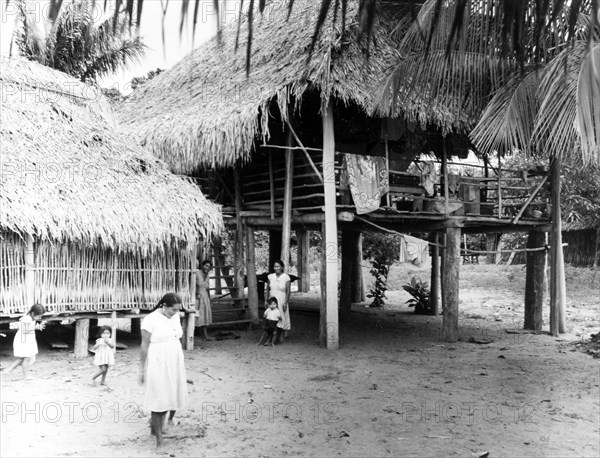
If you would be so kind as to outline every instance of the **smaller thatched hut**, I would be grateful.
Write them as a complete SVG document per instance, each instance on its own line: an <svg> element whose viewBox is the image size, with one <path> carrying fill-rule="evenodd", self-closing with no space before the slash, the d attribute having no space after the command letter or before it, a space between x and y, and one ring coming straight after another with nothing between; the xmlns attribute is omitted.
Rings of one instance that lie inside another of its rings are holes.
<svg viewBox="0 0 600 458"><path fill-rule="evenodd" d="M2 58L0 71L1 107L0 146L1 193L0 198L0 316L5 319L28 308L33 302L41 302L49 311L80 313L111 310L149 308L167 291L179 291L187 303L193 293L192 272L195 268L197 243L219 230L223 224L219 206L208 201L196 185L186 179L171 174L164 163L114 132L108 103L97 88L82 83L64 74L32 62Z"/></svg>
<svg viewBox="0 0 600 458"><path fill-rule="evenodd" d="M579 267L596 266L600 265L600 218L595 218L591 216L584 219L572 222L565 223L562 228L563 234L563 240L567 245L564 249L564 258L566 263Z"/></svg>

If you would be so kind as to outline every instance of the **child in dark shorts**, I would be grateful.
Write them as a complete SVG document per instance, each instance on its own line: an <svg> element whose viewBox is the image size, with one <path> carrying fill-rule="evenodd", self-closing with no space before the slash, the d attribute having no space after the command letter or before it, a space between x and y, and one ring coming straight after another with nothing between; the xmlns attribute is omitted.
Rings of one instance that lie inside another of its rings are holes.
<svg viewBox="0 0 600 458"><path fill-rule="evenodd" d="M282 320L281 314L278 308L278 302L275 297L271 297L268 301L268 307L265 311L264 316L264 329L260 339L257 345L261 345L264 339L264 346L273 345L274 335L277 328L278 322Z"/></svg>

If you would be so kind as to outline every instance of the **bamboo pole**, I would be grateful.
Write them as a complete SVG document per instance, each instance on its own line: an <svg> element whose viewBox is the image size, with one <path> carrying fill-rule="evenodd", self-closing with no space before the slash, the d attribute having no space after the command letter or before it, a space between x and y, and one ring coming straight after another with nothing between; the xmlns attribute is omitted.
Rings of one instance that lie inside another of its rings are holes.
<svg viewBox="0 0 600 458"><path fill-rule="evenodd" d="M337 287L338 252L336 206L336 193L335 174L331 173L335 166L335 141L332 102L328 101L322 115L323 135L323 168L325 203L325 221L323 229L324 250L322 256L325 264L324 269L324 277L321 286L325 291L324 300L325 314L321 316L320 341L329 349L337 349L339 344L338 300Z"/></svg>
<svg viewBox="0 0 600 458"><path fill-rule="evenodd" d="M247 267L248 299L249 310L251 319L256 322L259 318L258 307L258 288L256 272L255 255L255 239L254 228L250 226L246 226L247 252Z"/></svg>
<svg viewBox="0 0 600 458"><path fill-rule="evenodd" d="M290 121L286 118L286 122L292 135L305 155L309 164L315 173L315 174L319 179L322 184L323 182L323 178L320 173L318 169L312 159L308 151L299 138L294 129ZM289 143L288 151L292 151L295 149L288 139L288 145Z"/></svg>
<svg viewBox="0 0 600 458"><path fill-rule="evenodd" d="M384 144L385 148L386 170L388 174L388 180L389 178L389 169L390 171L389 162L389 149L388 140L387 119L383 117L382 122L382 126L384 126L385 133ZM386 195L386 203L387 207L391 207L391 197L389 191L388 191Z"/></svg>
<svg viewBox="0 0 600 458"><path fill-rule="evenodd" d="M561 190L560 175L561 161L560 157L555 157L552 161L550 167L551 192L552 214L551 249L550 320L550 331L551 335L555 336L566 331L565 315L566 299L566 289L564 271L564 261L562 243L562 230L560 199Z"/></svg>
<svg viewBox="0 0 600 458"><path fill-rule="evenodd" d="M439 233L432 233L430 239L433 244L431 248L432 252L431 271L430 294L431 315L438 315L439 311L439 286L440 278L439 239Z"/></svg>
<svg viewBox="0 0 600 458"><path fill-rule="evenodd" d="M283 212L282 237L281 250L281 259L283 260L285 272L289 274L290 254L291 228L291 222L293 183L294 163L293 150L287 150L285 153L285 163L286 167L285 178L284 201ZM293 145L293 140L291 130L288 129L287 136L287 143L291 148Z"/></svg>
<svg viewBox="0 0 600 458"><path fill-rule="evenodd" d="M270 149L268 152L269 180L270 188L270 203L271 219L275 219L275 191L274 176L272 160L272 153Z"/></svg>
<svg viewBox="0 0 600 458"><path fill-rule="evenodd" d="M446 139L447 138L443 137L442 158L442 170L444 181L444 214L446 218L449 216L449 197L448 174L448 163L447 158Z"/></svg>
<svg viewBox="0 0 600 458"><path fill-rule="evenodd" d="M35 303L35 266L34 243L33 236L29 234L26 234L25 239L26 239L25 260L25 275L26 305L25 310L27 310Z"/></svg>
<svg viewBox="0 0 600 458"><path fill-rule="evenodd" d="M542 187L546 182L548 178L546 175L542 180L533 192L522 206L521 208L511 223L516 224L528 206L533 200Z"/></svg>
<svg viewBox="0 0 600 458"><path fill-rule="evenodd" d="M497 171L498 173L497 178L498 178L497 182L498 202L498 217L502 219L502 198L501 179L502 175L501 174L502 170L501 169L501 157L499 152L498 154L498 167Z"/></svg>
<svg viewBox="0 0 600 458"><path fill-rule="evenodd" d="M235 278L234 290L235 294L232 294L232 297L240 298L243 297L244 291L244 237L243 222L241 214L243 208L242 205L242 198L241 179L239 167L237 164L234 169L235 196L236 216L236 223L237 225L234 262L235 264L235 270L234 274Z"/></svg>

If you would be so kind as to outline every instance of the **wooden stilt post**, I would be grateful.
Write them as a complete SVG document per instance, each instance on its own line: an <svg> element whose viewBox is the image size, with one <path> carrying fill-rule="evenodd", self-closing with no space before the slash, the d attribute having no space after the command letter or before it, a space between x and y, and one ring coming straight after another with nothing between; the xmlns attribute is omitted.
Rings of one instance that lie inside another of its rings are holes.
<svg viewBox="0 0 600 458"><path fill-rule="evenodd" d="M431 242L435 244L431 248L431 271L430 292L431 315L438 315L439 311L439 294L440 272L440 262L439 255L440 251L438 246L440 237L438 233L432 233L430 237Z"/></svg>
<svg viewBox="0 0 600 458"><path fill-rule="evenodd" d="M444 211L445 217L449 217L449 194L448 173L447 156L446 143L446 139L447 138L443 137L442 162L442 171L444 182Z"/></svg>
<svg viewBox="0 0 600 458"><path fill-rule="evenodd" d="M269 174L270 190L270 215L271 219L275 219L275 194L274 175L272 159L272 152L269 148L268 155Z"/></svg>
<svg viewBox="0 0 600 458"><path fill-rule="evenodd" d="M340 308L341 314L347 316L351 313L352 295L352 291L351 287L353 271L353 263L355 262L356 256L355 252L357 247L357 240L359 233L350 231L342 231L341 239L342 259L341 273L340 294Z"/></svg>
<svg viewBox="0 0 600 458"><path fill-rule="evenodd" d="M499 240L497 233L486 233L486 251L488 252L486 255L486 263L491 265L496 263L496 254L490 252L498 250Z"/></svg>
<svg viewBox="0 0 600 458"><path fill-rule="evenodd" d="M241 214L242 210L242 199L241 176L238 164L234 168L234 183L236 218L236 237L234 251L234 264L235 288L233 296L237 298L242 298L244 294L244 226Z"/></svg>
<svg viewBox="0 0 600 458"><path fill-rule="evenodd" d="M269 264L268 269L271 273L273 266L274 262L280 258L281 252L280 252L282 241L282 235L281 231L277 230L278 231L269 231Z"/></svg>
<svg viewBox="0 0 600 458"><path fill-rule="evenodd" d="M141 318L132 318L130 323L131 329L131 334L135 336L140 336L141 334Z"/></svg>
<svg viewBox="0 0 600 458"><path fill-rule="evenodd" d="M526 274L524 314L524 329L540 331L542 328L542 316L544 293L544 282L546 258L546 251L526 252ZM527 248L536 248L543 247L545 243L545 233L537 231L533 231L528 233Z"/></svg>
<svg viewBox="0 0 600 458"><path fill-rule="evenodd" d="M309 253L309 232L305 230L303 231L296 231L296 236L298 245L297 256L297 267L298 275L300 278L298 288L299 292L308 292L310 289L310 276Z"/></svg>
<svg viewBox="0 0 600 458"><path fill-rule="evenodd" d="M440 252L440 279L441 295L441 299L442 313L445 308L445 294L444 296L446 272L445 261L446 256L445 252L445 248L442 248ZM444 247L446 246L446 241L447 237L444 231L440 236L441 245Z"/></svg>
<svg viewBox="0 0 600 458"><path fill-rule="evenodd" d="M292 196L293 190L293 175L294 169L293 150L288 148L285 153L285 177L284 194L283 217L282 231L281 252L281 258L285 265L285 272L289 274L290 254L291 228ZM288 129L287 138L287 144L290 148L294 146L292 134L290 129Z"/></svg>
<svg viewBox="0 0 600 458"><path fill-rule="evenodd" d="M335 170L335 147L334 124L332 103L328 101L326 106L323 110L322 120L323 130L323 160L324 196L325 218L323 239L324 247L322 254L324 261L324 282L321 286L325 288L324 302L325 312L321 317L320 342L324 343L328 349L337 349L339 345L338 298L338 254Z"/></svg>
<svg viewBox="0 0 600 458"><path fill-rule="evenodd" d="M351 301L354 303L363 302L366 300L364 288L362 266L363 258L362 239L363 241L362 233L357 233L355 257L352 263L351 293Z"/></svg>
<svg viewBox="0 0 600 458"><path fill-rule="evenodd" d="M194 349L195 318L196 312L194 309L190 308L191 309L185 311L185 317L182 326L184 332L183 334L182 341L183 347L186 351L190 351Z"/></svg>
<svg viewBox="0 0 600 458"><path fill-rule="evenodd" d="M502 181L501 158L500 153L498 153L498 169L497 167L498 175L497 185L498 201L498 218L502 218L503 213L502 196L502 189L501 185Z"/></svg>
<svg viewBox="0 0 600 458"><path fill-rule="evenodd" d="M74 353L74 358L87 358L88 354L89 338L89 319L78 319L75 323L75 330Z"/></svg>
<svg viewBox="0 0 600 458"><path fill-rule="evenodd" d="M456 342L459 338L458 316L459 296L460 245L460 240L461 230L457 227L451 227L446 229L446 238L444 254L444 285L442 295L444 299L443 320L443 336L445 341L450 342Z"/></svg>
<svg viewBox="0 0 600 458"><path fill-rule="evenodd" d="M115 350L116 352L117 338L118 323L117 320L117 313L116 311L112 311L111 316L111 329L112 341L115 346ZM90 330L91 328L91 319L90 321Z"/></svg>
<svg viewBox="0 0 600 458"><path fill-rule="evenodd" d="M26 294L25 299L26 301L25 308L27 312L30 307L34 305L35 301L35 262L34 243L33 236L26 234L25 239L26 243L25 258L25 284Z"/></svg>
<svg viewBox="0 0 600 458"><path fill-rule="evenodd" d="M561 161L560 157L556 157L551 161L550 169L552 213L551 248L550 311L550 334L557 337L560 332L566 332L565 314L566 300L566 290L564 272L564 263L561 228L562 228L561 220L560 197L561 192L560 175Z"/></svg>
<svg viewBox="0 0 600 458"><path fill-rule="evenodd" d="M255 321L258 321L259 317L258 308L258 287L256 274L255 253L255 239L254 228L250 226L246 226L247 252L247 267L246 265L248 288L248 299L250 318Z"/></svg>
<svg viewBox="0 0 600 458"><path fill-rule="evenodd" d="M221 239L218 235L213 240L213 265L218 266L223 264L221 257L221 252L222 248ZM215 283L215 295L222 295L221 284L222 286L221 279L222 272L221 267L215 267L215 275L214 279Z"/></svg>

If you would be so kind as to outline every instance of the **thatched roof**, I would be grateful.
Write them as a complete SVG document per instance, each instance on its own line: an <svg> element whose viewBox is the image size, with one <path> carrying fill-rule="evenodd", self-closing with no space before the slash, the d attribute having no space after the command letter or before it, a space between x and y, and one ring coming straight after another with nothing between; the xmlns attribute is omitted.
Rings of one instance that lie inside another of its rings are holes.
<svg viewBox="0 0 600 458"><path fill-rule="evenodd" d="M582 219L579 219L574 221L563 223L562 227L562 231L567 232L579 231L596 230L600 229L600 217L594 215L590 215Z"/></svg>
<svg viewBox="0 0 600 458"><path fill-rule="evenodd" d="M1 113L0 140L0 169L2 173L0 204L0 230L31 234L39 238L57 241L68 240L102 244L123 249L158 248L170 243L183 241L192 242L219 229L223 225L219 207L206 199L195 184L186 179L171 174L164 163L115 132L106 101L97 88L80 82L62 73L32 62L3 58L0 63Z"/></svg>
<svg viewBox="0 0 600 458"><path fill-rule="evenodd" d="M365 60L366 44L357 41L358 29L357 20L358 0L348 0L348 33L341 43L341 17L334 26L331 12L308 62L309 50L320 3L314 0L296 0L290 18L286 21L288 0L272 0L262 16L256 13L254 24L250 76L246 76L246 44L248 28L248 20L242 20L237 51L235 45L238 24L234 23L224 29L220 41L215 38L196 49L171 69L160 74L136 91L119 112L121 127L164 160L176 171L185 172L201 166L229 166L239 158L247 161L258 136L268 140L269 103L275 98L282 116L287 117L288 102L292 96L297 102L308 89L318 89L323 100L332 95L345 102L352 101L369 113L374 109L375 90L387 67L397 56L381 17L376 21L370 46L370 60Z"/></svg>

